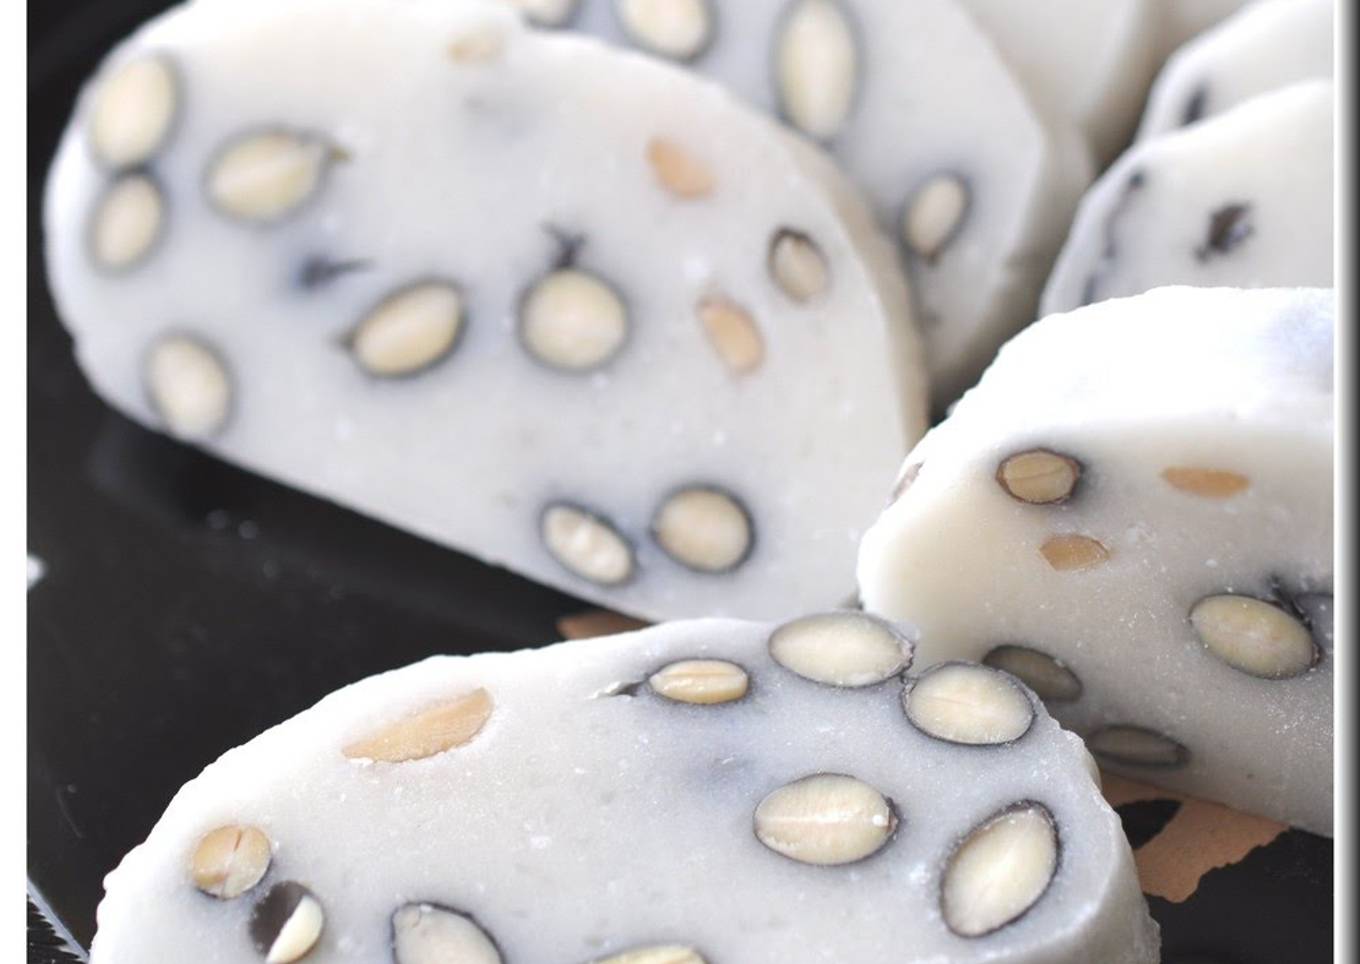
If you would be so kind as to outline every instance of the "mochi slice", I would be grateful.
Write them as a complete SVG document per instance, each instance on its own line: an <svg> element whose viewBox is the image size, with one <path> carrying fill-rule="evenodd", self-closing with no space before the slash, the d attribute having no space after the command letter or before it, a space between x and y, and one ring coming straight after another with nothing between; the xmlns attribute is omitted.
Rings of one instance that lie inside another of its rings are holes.
<svg viewBox="0 0 1360 964"><path fill-rule="evenodd" d="M745 0L581 0L575 3L538 4L509 0L537 24L589 33L713 78L826 148L867 195L884 227L896 240L911 278L937 405L942 408L974 381L1004 339L1033 318L1039 289L1064 235L1077 200L1093 175L1084 142L1062 117L1051 122L1027 95L989 38L954 0Z"/></svg>
<svg viewBox="0 0 1360 964"><path fill-rule="evenodd" d="M1030 691L1003 671L954 663L911 676L912 634L853 611L807 616L785 626L716 620L671 623L632 634L513 653L431 659L354 684L224 756L178 793L150 835L108 876L91 960L98 964L196 959L214 964L306 960L401 964L531 962L650 964L955 961L1154 964L1159 946L1118 818L1103 800L1081 740L1057 726ZM802 661L781 663L773 639L795 637ZM819 680L828 666L855 673L854 682Z"/></svg>
<svg viewBox="0 0 1360 964"><path fill-rule="evenodd" d="M907 458L896 499L865 537L858 566L865 609L920 626L917 660L972 659L1025 678L1062 723L1083 736L1103 766L1120 773L1324 833L1331 833L1333 780L1333 295L1330 291L1166 288L1044 319L1008 344L983 379Z"/></svg>
<svg viewBox="0 0 1360 964"><path fill-rule="evenodd" d="M855 545L899 459L923 431L927 384L894 251L825 157L712 84L583 38L532 33L500 5L421 0L207 0L171 10L117 48L83 94L52 169L46 200L47 257L53 290L84 370L101 396L136 420L191 441L228 460L559 588L650 619L697 613L774 617L843 600L851 587Z"/></svg>
<svg viewBox="0 0 1360 964"><path fill-rule="evenodd" d="M1044 291L1042 314L1054 314L1099 300L1135 294L1163 285L1255 287L1284 286L1330 286L1333 276L1333 92L1331 82L1315 79L1261 95L1202 122L1135 145L1096 182L1080 206L1067 241Z"/></svg>
<svg viewBox="0 0 1360 964"><path fill-rule="evenodd" d="M1137 136L1146 139L1215 115L1254 96L1309 79L1331 79L1333 75L1334 15L1332 0L1260 0L1179 49L1164 67L1151 92Z"/></svg>

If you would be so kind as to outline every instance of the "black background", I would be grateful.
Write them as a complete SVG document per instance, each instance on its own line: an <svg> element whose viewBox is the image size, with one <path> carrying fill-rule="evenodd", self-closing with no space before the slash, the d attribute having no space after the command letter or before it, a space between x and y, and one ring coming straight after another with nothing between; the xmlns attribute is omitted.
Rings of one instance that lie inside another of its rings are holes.
<svg viewBox="0 0 1360 964"><path fill-rule="evenodd" d="M79 84L114 42L167 3L150 0L43 0L29 5L29 195L28 412L29 550L47 569L29 595L28 835L30 884L80 943L89 946L103 875L147 833L177 788L222 752L289 717L341 685L433 654L521 648L555 639L557 617L584 608L578 601L246 473L146 431L101 405L79 374L45 286L39 221L42 179ZM1274 964L1332 959L1332 842L1293 830L1233 867L1211 872L1191 900L1178 906L1153 898L1153 913L1162 924L1166 961L1187 964ZM1166 814L1137 804L1122 814L1134 838L1145 837ZM47 960L44 942L30 929L30 961Z"/></svg>

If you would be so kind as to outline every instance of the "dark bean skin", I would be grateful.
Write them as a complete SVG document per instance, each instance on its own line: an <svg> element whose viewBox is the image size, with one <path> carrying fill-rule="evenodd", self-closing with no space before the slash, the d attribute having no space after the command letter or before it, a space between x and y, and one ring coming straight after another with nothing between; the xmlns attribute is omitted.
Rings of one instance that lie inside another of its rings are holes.
<svg viewBox="0 0 1360 964"><path fill-rule="evenodd" d="M1093 303L1099 299L1099 289L1105 275L1116 258L1118 253L1115 234L1119 221L1137 193L1146 184L1146 174L1142 171L1134 171L1130 176L1125 186L1123 193L1107 217L1103 229L1104 240L1097 267L1089 276L1083 290L1083 305Z"/></svg>
<svg viewBox="0 0 1360 964"><path fill-rule="evenodd" d="M921 470L923 463L915 463L904 468L895 482L888 501L889 506L894 503L903 496L915 481Z"/></svg>
<svg viewBox="0 0 1360 964"><path fill-rule="evenodd" d="M1232 202L1222 206L1211 213L1204 243L1194 251L1199 261L1204 262L1217 255L1226 255L1244 243L1255 232L1250 220L1251 205L1243 202Z"/></svg>
<svg viewBox="0 0 1360 964"><path fill-rule="evenodd" d="M1206 108L1208 90L1206 86L1200 85L1195 89L1187 100L1183 109L1181 120L1181 126L1187 126L1196 122L1203 118Z"/></svg>
<svg viewBox="0 0 1360 964"><path fill-rule="evenodd" d="M309 889L294 881L285 881L275 885L254 907L249 922L249 934L261 954L266 954L303 900L308 897L316 899Z"/></svg>
<svg viewBox="0 0 1360 964"><path fill-rule="evenodd" d="M576 232L551 224L546 224L542 227L557 246L558 250L554 259L550 261L549 271L554 270L575 267L581 248L586 244L586 238L584 234Z"/></svg>
<svg viewBox="0 0 1360 964"><path fill-rule="evenodd" d="M372 263L365 259L332 260L322 256L313 256L304 261L297 275L297 282L303 289L312 290L325 286L344 275L369 268Z"/></svg>
<svg viewBox="0 0 1360 964"><path fill-rule="evenodd" d="M1323 627L1315 624L1315 616L1320 604L1330 606L1333 600L1333 593L1323 589L1297 588L1288 584L1284 578L1278 575L1271 575L1268 580L1268 593L1264 598L1275 602L1298 619L1312 632L1317 650L1316 658L1319 663L1324 657L1324 638L1330 635L1331 627Z"/></svg>

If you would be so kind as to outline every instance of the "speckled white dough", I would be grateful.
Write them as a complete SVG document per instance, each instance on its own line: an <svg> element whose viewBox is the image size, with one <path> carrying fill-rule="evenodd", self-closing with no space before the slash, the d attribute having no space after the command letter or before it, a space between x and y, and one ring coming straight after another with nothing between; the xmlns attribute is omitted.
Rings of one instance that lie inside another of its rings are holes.
<svg viewBox="0 0 1360 964"><path fill-rule="evenodd" d="M954 0L706 0L709 37L688 60L671 59L720 82L749 101L791 122L788 106L781 102L778 49L783 27L802 11L817 14L809 36L829 37L835 23L849 28L853 90L846 119L833 133L816 136L867 195L887 233L900 242L904 212L917 191L939 174L956 174L969 183L972 195L956 233L933 258L920 257L901 245L926 345L935 402L942 407L972 383L1004 340L1033 318L1037 297L1081 193L1094 173L1082 139L1061 116L1051 120L1028 96L989 38ZM564 25L637 49L649 49L628 33L618 14L620 0L580 0ZM845 51L828 43L825 58L808 58L827 72L811 89L827 92Z"/></svg>
<svg viewBox="0 0 1360 964"><path fill-rule="evenodd" d="M1333 89L1329 82L1316 79L1260 95L1201 123L1135 145L1095 183L1079 208L1071 232L1044 291L1042 314L1054 314L1104 299L1136 294L1163 285L1254 287L1289 286L1331 286L1333 277Z"/></svg>
<svg viewBox="0 0 1360 964"><path fill-rule="evenodd" d="M1156 55L1159 21L1153 0L1048 0L1041 4L1001 0L959 0L991 38L1036 102L1081 131L1102 167L1126 145L1132 133L1159 61Z"/></svg>
<svg viewBox="0 0 1360 964"><path fill-rule="evenodd" d="M232 393L219 430L200 442L223 458L573 593L649 619L702 614L773 618L842 601L850 591L855 546L899 460L924 429L925 375L896 256L851 188L824 157L715 85L584 38L529 31L504 7L439 0L208 0L179 8L149 24L110 55L107 70L154 51L176 64L181 108L170 137L148 167L168 198L164 235L142 263L114 274L93 269L86 245L87 216L108 178L90 159L83 120L92 95L86 90L51 171L45 209L51 284L85 372L103 397L141 423L166 428L143 384L151 344L172 333L202 341L221 361ZM529 354L516 327L523 293L566 258L605 283L556 286L579 304L617 303L589 351L612 356L590 372L555 370ZM663 553L648 531L656 511L679 486L718 486L746 511L754 537L729 573L696 572ZM212 207L200 188L224 144L261 129L306 134L302 147L276 142L283 191L254 190L250 211L267 212L314 181L307 164L326 164L312 196L281 219L243 224ZM609 519L622 541L577 540L579 551L632 551L632 560L595 558L617 585L599 586L566 570L540 543L541 514L559 500ZM734 370L710 339L698 309L710 297L731 299L758 330L739 345L746 370ZM768 264L772 241L785 227L812 240L795 297L775 283ZM710 174L708 194L678 198L665 187L650 150L658 137L670 143L671 178L691 193ZM446 354L405 377L378 377L359 362L388 360L390 372L437 350ZM614 340L620 310L629 321L621 347ZM218 424L200 411L196 428ZM186 380L163 378L168 393Z"/></svg>
<svg viewBox="0 0 1360 964"><path fill-rule="evenodd" d="M1312 78L1331 79L1333 74L1334 12L1332 0L1262 0L1251 5L1181 48L1171 57L1153 85L1138 133L1139 139L1146 139L1224 111L1258 94Z"/></svg>
<svg viewBox="0 0 1360 964"><path fill-rule="evenodd" d="M1050 701L1050 712L1084 737L1104 725L1129 724L1156 730L1185 746L1190 760L1180 768L1102 764L1125 774L1329 834L1332 824L1333 661L1331 631L1319 613L1311 621L1321 660L1304 674L1281 680L1251 677L1214 656L1191 628L1188 611L1201 598L1224 592L1252 595L1303 611L1330 609L1333 574L1333 295L1330 291L1167 288L1045 319L1008 344L980 383L908 457L915 478L872 528L862 546L858 574L867 610L919 624L918 660L980 659L1000 643L1030 646L1062 661L1082 684L1076 700ZM1066 454L1084 466L1076 488L1066 502L1038 506L1013 499L997 482L998 465L1005 457L1038 447ZM1087 569L1055 570L1039 549L1056 534L1082 535L1104 544L1109 558ZM1216 497L1173 486L1161 473L1172 467L1218 470L1241 477Z"/></svg>
<svg viewBox="0 0 1360 964"><path fill-rule="evenodd" d="M711 964L959 962L1150 964L1157 960L1158 934L1146 911L1122 828L1088 773L1084 747L1036 706L1037 719L1023 738L1005 746L963 747L928 738L905 721L897 677L870 688L843 689L810 682L772 662L766 648L771 625L706 620L669 624L629 635L510 654L438 657L352 685L225 756L180 790L149 837L108 876L93 949L95 964L165 964L190 958L203 964L243 964L259 960L246 934L251 905L280 880L309 887L325 910L325 931L308 961L389 962L392 912L409 901L441 905L469 916L493 939L505 961L581 964L647 944L691 946ZM945 927L938 901L942 870L960 837L1000 810L1029 799L1049 808L1060 841L1057 871L1041 897L1019 918L984 937L960 938ZM754 810L771 791L815 772L851 775L891 799L898 828L877 853L854 863L831 867L798 862L764 846L753 833ZM471 743L425 759L397 764L351 761L340 747L392 720L480 686L495 701L491 717ZM254 825L275 845L271 867L261 885L232 902L210 898L192 888L185 863L202 835L223 823ZM661 665L695 657L734 661L749 670L752 689L742 701L710 706L670 703L641 685L633 695L608 695L622 684L639 684Z"/></svg>

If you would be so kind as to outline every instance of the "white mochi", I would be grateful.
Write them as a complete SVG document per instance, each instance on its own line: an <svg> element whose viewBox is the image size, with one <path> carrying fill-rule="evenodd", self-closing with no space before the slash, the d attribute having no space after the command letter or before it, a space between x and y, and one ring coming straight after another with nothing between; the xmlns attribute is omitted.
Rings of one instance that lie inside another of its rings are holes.
<svg viewBox="0 0 1360 964"><path fill-rule="evenodd" d="M1167 288L1044 319L1007 345L981 382L908 456L901 493L865 537L858 567L866 610L919 625L918 660L981 659L1032 679L1058 720L1084 737L1102 764L1115 771L1327 834L1332 830L1333 650L1330 615L1333 586L1333 295L1330 291Z"/></svg>
<svg viewBox="0 0 1360 964"><path fill-rule="evenodd" d="M805 961L1153 964L1159 947L1120 823L1089 774L1085 749L1016 684L1035 717L1027 733L1004 745L968 746L938 740L913 727L903 713L901 677L861 689L825 686L781 667L768 654L769 625L707 619L521 653L435 658L354 684L219 759L178 793L148 838L108 876L91 960L98 964L194 959L205 964L252 964L261 960L249 926L254 908L284 881L301 885L325 918L311 960L365 962L593 962L645 948L668 948L659 960L786 964ZM458 744L422 758L385 762L356 758L353 744L434 705L480 693L481 710ZM232 900L196 891L188 869L205 836L223 825L252 827L272 842L272 859L261 882ZM750 675L750 691L725 703L684 703L662 697L647 682L660 668L696 658L739 665Z"/></svg>
<svg viewBox="0 0 1360 964"><path fill-rule="evenodd" d="M1254 96L1309 79L1333 78L1334 12L1332 0L1262 0L1247 7L1178 50L1167 63L1154 84L1138 132L1139 139L1147 139L1219 113Z"/></svg>
<svg viewBox="0 0 1360 964"><path fill-rule="evenodd" d="M53 165L46 200L47 253L53 291L85 372L101 396L139 422L183 436L230 461L562 589L647 618L706 614L775 617L840 601L850 591L855 545L896 465L924 428L927 384L896 255L851 187L821 154L710 83L580 37L532 32L500 5L421 0L207 0L171 10L118 47L83 96ZM165 198L160 231L139 262L106 271L87 247L88 222L112 177L88 151L86 118L106 77L142 57L174 64L176 120L144 171Z"/></svg>
<svg viewBox="0 0 1360 964"><path fill-rule="evenodd" d="M955 398L976 379L1002 341L1033 319L1037 294L1092 170L1085 143L1060 110L1049 111L1040 94L1030 97L986 32L952 0L750 0L693 3L658 0L581 0L556 24L644 52L712 78L823 145L866 194L885 230L896 239L911 280L938 408ZM966 204L918 212L916 205L944 177L963 184ZM643 8L673 11L670 24L637 15ZM706 31L698 42L681 43L697 19ZM1115 25L1110 46L1120 49L1123 32ZM915 231L908 225L924 220L928 227Z"/></svg>
<svg viewBox="0 0 1360 964"><path fill-rule="evenodd" d="M1329 82L1316 79L1260 95L1207 120L1135 145L1095 183L1082 203L1043 296L1042 314L1054 314L1104 299L1131 295L1165 285L1253 287L1331 285L1333 276L1333 88Z"/></svg>

